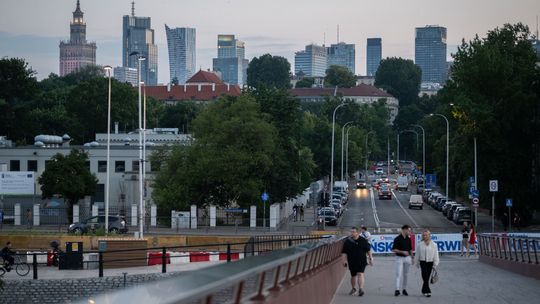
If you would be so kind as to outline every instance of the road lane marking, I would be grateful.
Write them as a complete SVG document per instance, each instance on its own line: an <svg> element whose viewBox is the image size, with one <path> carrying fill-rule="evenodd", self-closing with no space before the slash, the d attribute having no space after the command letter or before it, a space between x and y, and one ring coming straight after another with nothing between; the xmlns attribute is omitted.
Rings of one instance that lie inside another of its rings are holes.
<svg viewBox="0 0 540 304"><path fill-rule="evenodd" d="M378 232L380 229L380 222L378 216L376 207L375 202L373 191L373 189L371 188L369 189L370 193L371 202L374 218L375 222Z"/></svg>
<svg viewBox="0 0 540 304"><path fill-rule="evenodd" d="M395 195L393 188L391 191L395 198L398 204L403 211L410 219L416 227L420 227L413 218L402 205L396 194Z"/></svg>

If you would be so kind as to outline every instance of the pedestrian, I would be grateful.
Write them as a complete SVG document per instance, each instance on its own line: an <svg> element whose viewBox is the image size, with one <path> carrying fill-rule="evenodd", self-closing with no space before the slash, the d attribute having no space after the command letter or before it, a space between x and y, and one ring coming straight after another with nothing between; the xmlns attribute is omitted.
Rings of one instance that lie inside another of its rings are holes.
<svg viewBox="0 0 540 304"><path fill-rule="evenodd" d="M295 222L297 221L298 207L296 203L293 206L293 218Z"/></svg>
<svg viewBox="0 0 540 304"><path fill-rule="evenodd" d="M299 209L300 211L300 220L303 221L304 221L304 213L305 211L304 206L302 203Z"/></svg>
<svg viewBox="0 0 540 304"><path fill-rule="evenodd" d="M514 216L513 222L514 228L518 230L519 232L521 224L521 219L518 213L516 212Z"/></svg>
<svg viewBox="0 0 540 304"><path fill-rule="evenodd" d="M11 268L14 264L14 259L13 254L14 256L15 252L11 250L12 246L12 242L8 241L5 246L0 252L0 256L1 256L3 260L3 264L7 272L11 271Z"/></svg>
<svg viewBox="0 0 540 304"><path fill-rule="evenodd" d="M504 231L507 231L508 229L509 219L510 221L509 216L507 212L504 212L502 216L502 220L504 228Z"/></svg>
<svg viewBox="0 0 540 304"><path fill-rule="evenodd" d="M430 281L430 277L433 269L437 267L439 263L439 254L437 246L431 239L431 235L430 231L426 229L422 233L422 239L419 243L416 248L416 265L421 268L421 274L423 282L422 289L422 294L426 297L431 297L431 291L429 285Z"/></svg>
<svg viewBox="0 0 540 304"><path fill-rule="evenodd" d="M345 240L342 251L342 254L344 262L344 267L348 267L351 275L351 279L350 281L352 288L348 295L354 295L357 291L356 287L358 287L358 296L363 296L365 292L364 291L365 278L364 273L365 269L368 264L372 266L373 264L373 259L370 245L365 238L361 237L357 227L351 227L351 235Z"/></svg>
<svg viewBox="0 0 540 304"><path fill-rule="evenodd" d="M412 242L410 237L411 231L410 226L404 225L401 229L401 233L395 238L393 243L392 250L396 255L395 267L396 273L396 283L395 296L399 296L401 289L404 296L408 296L406 289L408 272L410 267L414 262L412 255Z"/></svg>
<svg viewBox="0 0 540 304"><path fill-rule="evenodd" d="M27 228L30 229L32 228L32 213L30 208L27 208L26 211L26 220Z"/></svg>
<svg viewBox="0 0 540 304"><path fill-rule="evenodd" d="M462 234L461 251L461 255L459 256L463 256L466 255L466 257L469 257L470 249L469 239L471 231L467 221L466 220L463 224L463 227L461 232ZM464 249L466 250L464 254Z"/></svg>
<svg viewBox="0 0 540 304"><path fill-rule="evenodd" d="M362 225L364 226L361 226L361 236L365 238L368 242L369 243L371 243L371 235L366 226Z"/></svg>
<svg viewBox="0 0 540 304"><path fill-rule="evenodd" d="M476 245L476 228L471 222L470 227L470 231L469 244L473 249L473 251L476 257L478 254L478 249Z"/></svg>

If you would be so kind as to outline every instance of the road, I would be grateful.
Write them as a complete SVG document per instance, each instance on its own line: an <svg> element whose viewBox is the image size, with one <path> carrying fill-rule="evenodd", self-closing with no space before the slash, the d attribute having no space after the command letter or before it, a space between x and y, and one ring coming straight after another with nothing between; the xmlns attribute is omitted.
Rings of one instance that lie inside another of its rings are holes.
<svg viewBox="0 0 540 304"><path fill-rule="evenodd" d="M346 229L353 226L358 226L365 225L371 231L378 231L382 233L392 233L397 232L402 225L407 224L416 229L427 228L436 232L455 232L459 231L460 227L448 220L438 211L425 204L423 210L413 209L408 209L408 202L411 192L405 191L393 191L392 200L378 200L377 192L368 185L368 189L359 189L351 191L347 208L343 215L339 224L339 228Z"/></svg>

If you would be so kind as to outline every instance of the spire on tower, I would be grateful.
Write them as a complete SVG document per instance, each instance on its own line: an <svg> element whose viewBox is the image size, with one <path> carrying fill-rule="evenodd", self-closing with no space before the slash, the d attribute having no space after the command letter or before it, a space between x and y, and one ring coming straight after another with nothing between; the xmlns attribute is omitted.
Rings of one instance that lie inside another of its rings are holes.
<svg viewBox="0 0 540 304"><path fill-rule="evenodd" d="M134 18L135 14L135 1L132 1L132 10L131 8L132 12L132 15Z"/></svg>

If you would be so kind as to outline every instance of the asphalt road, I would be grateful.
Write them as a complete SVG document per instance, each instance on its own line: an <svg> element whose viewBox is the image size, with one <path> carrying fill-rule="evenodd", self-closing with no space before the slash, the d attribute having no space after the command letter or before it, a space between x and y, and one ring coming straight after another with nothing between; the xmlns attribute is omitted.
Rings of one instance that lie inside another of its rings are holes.
<svg viewBox="0 0 540 304"><path fill-rule="evenodd" d="M373 189L368 185L368 189L359 189L351 191L347 208L342 217L339 224L339 228L346 229L353 226L358 226L365 225L371 231L378 231L384 233L397 232L402 225L407 224L414 228L428 228L433 231L438 232L458 232L460 227L448 220L438 211L433 209L428 205L424 205L423 210L413 209L408 209L408 202L411 192L407 191L399 191L393 190L392 200L378 200L377 191Z"/></svg>

